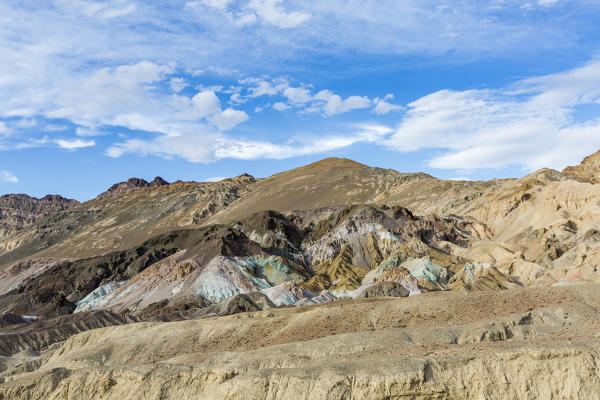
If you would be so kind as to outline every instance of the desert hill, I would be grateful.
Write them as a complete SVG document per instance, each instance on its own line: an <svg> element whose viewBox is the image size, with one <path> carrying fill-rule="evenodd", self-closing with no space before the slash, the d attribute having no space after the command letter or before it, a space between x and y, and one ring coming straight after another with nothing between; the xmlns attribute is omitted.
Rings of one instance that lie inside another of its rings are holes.
<svg viewBox="0 0 600 400"><path fill-rule="evenodd" d="M146 398L266 399L320 398L330 400L354 398L374 399L393 398L451 399L480 398L498 399L595 398L600 381L597 371L600 344L597 334L599 324L597 284L565 287L479 292L467 296L451 292L438 292L403 298L384 298L343 301L322 305L250 312L233 316L172 322L145 322L91 330L72 336L64 342L40 351L22 351L5 361L4 383L0 385L0 397L8 399L98 398L103 399ZM111 325L122 323L111 319Z"/></svg>
<svg viewBox="0 0 600 400"><path fill-rule="evenodd" d="M121 398L156 387L167 387L165 397L187 396L188 390L171 383L181 378L191 390L215 394L216 398L288 398L302 392L325 398L412 396L426 398L500 397L501 388L494 383L499 371L529 370L527 377L505 376L514 398L528 398L523 385L530 384L530 395L568 397L600 387L584 370L597 362L598 342L591 333L598 320L594 292L600 279L600 187L592 177L600 175L598 153L561 172L545 168L518 179L482 181L444 181L423 173L409 174L368 166L346 159L330 158L259 180L247 174L217 182L167 182L158 177L150 182L136 178L116 184L85 204L50 195L40 200L17 194L0 197L0 277L0 350L5 358L0 365L0 398L73 397ZM563 362L586 379L565 378L569 384L544 387L544 381L561 375L560 366ZM471 388L446 381L454 373L472 381L480 368L492 371ZM335 368L323 367L323 357L333 357ZM537 372L545 359L564 360L548 362L543 373ZM245 394L236 391L241 385L249 389ZM276 363L278 351L287 355ZM348 343L343 350L334 343Z"/></svg>

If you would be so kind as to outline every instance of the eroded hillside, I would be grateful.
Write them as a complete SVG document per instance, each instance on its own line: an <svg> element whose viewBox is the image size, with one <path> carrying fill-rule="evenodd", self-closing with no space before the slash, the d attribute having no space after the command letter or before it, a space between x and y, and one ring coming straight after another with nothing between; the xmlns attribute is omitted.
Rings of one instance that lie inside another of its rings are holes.
<svg viewBox="0 0 600 400"><path fill-rule="evenodd" d="M502 398L499 373L515 399L549 395L568 399L600 387L588 368L597 364L595 282L599 282L600 232L600 188L591 177L596 173L593 157L564 172L542 169L521 178L481 182L440 180L425 174L407 174L368 166L344 159L328 159L263 179L244 175L212 183L130 180L114 185L96 198L79 205L57 197L39 204L22 200L9 229L0 237L0 313L0 347L5 358L0 367L4 383L0 388L7 398L30 397L117 398L162 387L166 397L189 396L185 389L214 394L215 398L289 398L305 392L321 398L469 397ZM568 384L544 387L543 381L560 377ZM561 365L569 365L576 373L565 377Z"/></svg>
<svg viewBox="0 0 600 400"><path fill-rule="evenodd" d="M439 399L484 398L488 399L595 398L600 382L598 372L600 342L596 335L600 320L597 285L579 285L569 287L481 292L468 295L446 292L431 293L400 299L367 299L288 309L270 310L225 317L175 322L147 322L93 330L73 336L55 348L40 352L20 352L17 361L4 372L5 383L0 386L0 398L13 399L155 398L260 399L318 398L327 400L400 398Z"/></svg>

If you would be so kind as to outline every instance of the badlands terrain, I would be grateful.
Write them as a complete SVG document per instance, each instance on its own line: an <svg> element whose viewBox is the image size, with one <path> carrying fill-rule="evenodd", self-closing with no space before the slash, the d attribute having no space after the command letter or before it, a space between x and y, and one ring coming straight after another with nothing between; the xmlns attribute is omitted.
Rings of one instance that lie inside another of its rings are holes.
<svg viewBox="0 0 600 400"><path fill-rule="evenodd" d="M561 172L545 168L520 178L486 181L443 181L423 173L409 174L367 166L347 159L330 158L260 180L246 174L212 183L133 179L115 185L84 204L55 195L38 199L16 193L0 197L0 399L465 399L597 399L600 386L600 152Z"/></svg>

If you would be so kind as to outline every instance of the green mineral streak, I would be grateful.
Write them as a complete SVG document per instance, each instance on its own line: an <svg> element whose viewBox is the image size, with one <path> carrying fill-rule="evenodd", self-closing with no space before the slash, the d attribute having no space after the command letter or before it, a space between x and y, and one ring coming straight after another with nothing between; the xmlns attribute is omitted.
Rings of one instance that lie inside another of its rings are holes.
<svg viewBox="0 0 600 400"><path fill-rule="evenodd" d="M291 269L286 265L278 261L276 257L261 258L253 256L247 257L237 263L237 265L242 271L246 273L248 277L262 287L268 287L275 286L284 282L291 281L299 282L304 281L303 277Z"/></svg>
<svg viewBox="0 0 600 400"><path fill-rule="evenodd" d="M407 268L412 275L417 278L424 278L432 282L437 282L440 280L440 276L444 273L444 269L438 265L434 264L428 259L419 259L412 262L403 264L403 266Z"/></svg>
<svg viewBox="0 0 600 400"><path fill-rule="evenodd" d="M381 262L377 267L369 272L365 277L362 282L362 284L366 284L371 283L385 271L391 269L398 267L407 256L402 256L397 253L394 253Z"/></svg>

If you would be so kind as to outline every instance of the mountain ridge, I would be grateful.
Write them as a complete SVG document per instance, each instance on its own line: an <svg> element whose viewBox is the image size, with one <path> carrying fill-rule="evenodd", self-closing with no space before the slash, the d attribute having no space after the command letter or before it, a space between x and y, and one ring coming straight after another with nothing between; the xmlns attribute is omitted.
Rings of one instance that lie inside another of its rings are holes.
<svg viewBox="0 0 600 400"><path fill-rule="evenodd" d="M210 348L216 362L228 366L224 353L240 355L228 378L208 385L216 390L232 390L225 382L247 379L258 363L266 384L280 384L277 366L261 364L246 351L257 351L271 358L274 344L285 345L291 359L314 360L295 356L307 340L332 349L327 354L345 365L350 379L375 379L359 361L348 363L363 349L367 333L375 340L374 347L403 355L410 366L441 343L437 358L450 353L458 374L473 374L480 369L468 363L484 363L490 368L526 368L533 378L540 366L525 355L498 362L498 350L537 352L552 341L551 360L559 356L574 369L585 371L581 358L568 350L571 342L580 340L588 349L600 349L600 342L588 334L600 318L589 310L598 301L591 296L600 284L600 211L600 186L582 177L544 168L518 178L477 181L445 181L423 173L404 173L365 165L346 159L331 158L260 179L245 174L215 182L150 182L135 178L112 186L105 194L78 205L57 207L0 238L0 345L7 355L0 362L0 397L67 395L82 379L111 399L124 396L130 386L118 370L140 365L150 373L140 381L165 386L177 368L153 358L148 345L168 360L207 360L204 347L172 348L157 339L159 332L174 330L191 343L205 340L222 347ZM432 367L416 389L397 389L394 395L436 392L430 382L445 382L444 363L432 357L424 365L388 379L405 388L413 375ZM337 334L362 345L346 352L334 350ZM103 345L112 350L101 367L94 360ZM328 392L337 390L336 378L324 378L319 385ZM215 332L237 332L231 342L214 337L204 327ZM253 345L256 331L273 342ZM86 370L78 374L72 360L79 357ZM120 338L124 335L136 343L134 352ZM467 393L458 386L450 386L458 398ZM558 386L552 389L557 396L572 392ZM536 393L546 393L543 384L531 384ZM573 379L570 384L582 391L585 383ZM261 388L248 384L255 394L261 399ZM310 367L302 362L289 364L301 369ZM98 372L106 367L113 381ZM466 350L467 360L454 355ZM452 315L444 314L450 300ZM198 372L210 381L211 372ZM311 355L323 351L311 346ZM484 313L489 301L496 305ZM403 345L400 351L388 343ZM512 337L525 344L517 346ZM285 387L292 394L294 385Z"/></svg>

